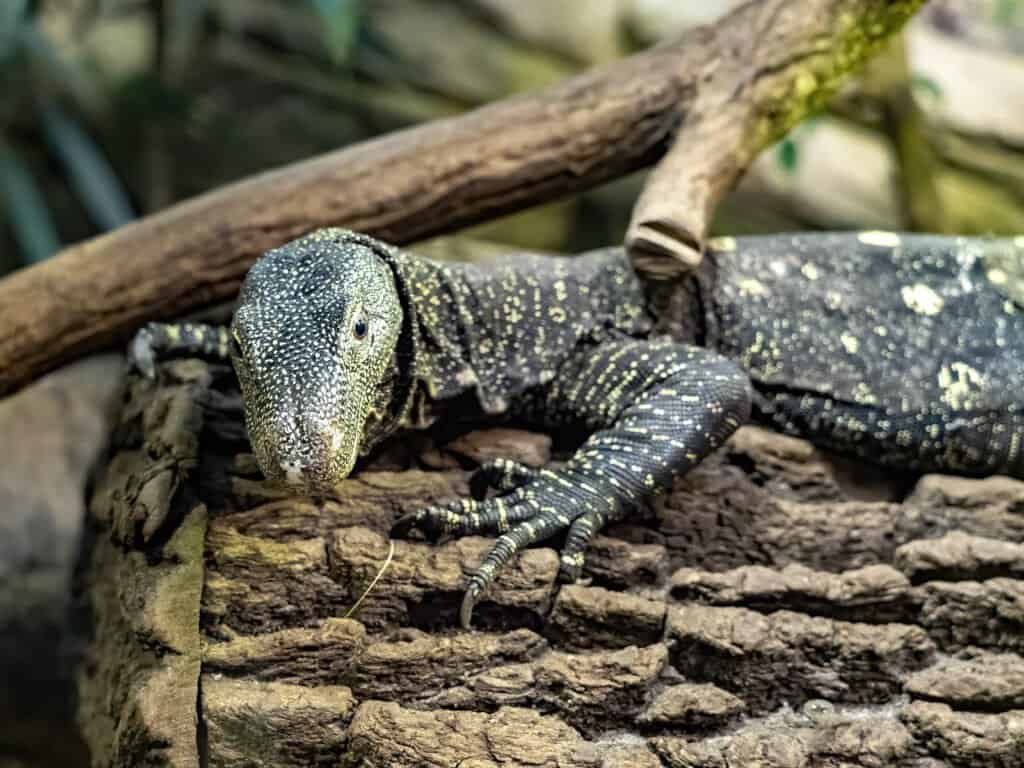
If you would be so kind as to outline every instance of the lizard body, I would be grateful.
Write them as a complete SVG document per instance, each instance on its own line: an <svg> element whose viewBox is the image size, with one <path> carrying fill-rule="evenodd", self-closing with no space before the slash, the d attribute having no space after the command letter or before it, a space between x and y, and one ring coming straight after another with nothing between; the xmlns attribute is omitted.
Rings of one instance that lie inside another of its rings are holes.
<svg viewBox="0 0 1024 768"><path fill-rule="evenodd" d="M436 421L512 419L549 430L577 429L590 436L562 468L536 470L501 460L480 470L500 494L421 510L397 522L398 536L416 526L430 536L499 532L497 543L469 583L461 619L468 624L473 604L510 556L529 544L566 531L560 576L571 580L580 573L585 545L604 524L628 514L718 447L753 412L757 417L833 450L912 470L1024 476L1020 447L1024 434L1024 315L1007 291L1016 285L1022 250L1012 241L869 233L777 236L716 240L698 274L669 293L641 283L621 249L606 249L571 259L520 254L493 265L435 263L345 230L322 230L267 253L247 275L230 331L150 324L134 343L134 358L148 369L153 350L216 353L227 345L242 387L248 429L259 464L269 478L323 491L350 474L358 456L400 429L423 429Z"/></svg>
<svg viewBox="0 0 1024 768"><path fill-rule="evenodd" d="M1021 441L1024 430L1024 309L1012 300L1011 289L1024 282L1024 240L946 237L869 232L740 238L734 252L713 253L705 269L705 293L711 296L704 343L738 362L753 380L755 417L787 433L802 436L835 451L892 467L973 475L1002 474L1024 476Z"/></svg>

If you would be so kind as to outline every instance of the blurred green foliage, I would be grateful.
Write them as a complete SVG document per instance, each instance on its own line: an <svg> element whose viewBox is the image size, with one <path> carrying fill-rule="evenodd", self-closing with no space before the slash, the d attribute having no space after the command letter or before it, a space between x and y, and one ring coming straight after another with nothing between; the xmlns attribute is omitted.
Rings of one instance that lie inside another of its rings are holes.
<svg viewBox="0 0 1024 768"><path fill-rule="evenodd" d="M425 3L418 0L376 0L371 15L359 0L4 0L0 4L0 84L5 94L0 113L0 273L44 258L60 247L224 183L409 124L449 115L518 90L546 85L578 70L578 63L511 38L480 14L465 12L461 2ZM542 238L555 231L541 223L536 229Z"/></svg>
<svg viewBox="0 0 1024 768"><path fill-rule="evenodd" d="M67 60L37 28L35 19L40 4L21 0L9 0L0 6L0 78L6 98L0 112L0 201L14 239L20 262L29 263L44 259L58 249L62 240L51 204L43 175L53 170L39 171L49 161L54 160L93 226L101 230L118 226L134 216L122 184L84 124L102 110L102 99L89 74ZM11 258L0 266L11 267ZM42 148L37 137L45 137Z"/></svg>
<svg viewBox="0 0 1024 768"><path fill-rule="evenodd" d="M325 44L334 62L338 64L345 64L356 42L360 15L360 4L354 0L308 0L322 22Z"/></svg>
<svg viewBox="0 0 1024 768"><path fill-rule="evenodd" d="M6 222L0 272L47 258L65 243L119 226L134 218L136 209L150 211L181 197L171 176L180 138L203 119L204 91L195 89L196 65L210 41L209 28L230 3L207 0L151 0L131 3L106 0L79 2L4 0L0 4L0 84L6 97L0 105L0 221ZM315 21L322 45L335 66L344 66L356 40L361 7L359 0L285 0L280 9ZM231 141L230 128L225 125L217 143Z"/></svg>

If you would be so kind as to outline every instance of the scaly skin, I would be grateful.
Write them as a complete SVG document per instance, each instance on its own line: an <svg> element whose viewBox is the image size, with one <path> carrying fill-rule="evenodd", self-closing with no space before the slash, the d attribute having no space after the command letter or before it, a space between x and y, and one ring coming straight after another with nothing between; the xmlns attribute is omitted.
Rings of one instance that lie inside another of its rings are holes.
<svg viewBox="0 0 1024 768"><path fill-rule="evenodd" d="M713 254L707 269L715 272L705 344L737 361L754 381L756 418L793 435L804 436L825 447L883 465L925 472L934 471L973 475L1003 474L1024 477L1021 443L1024 432L1024 310L1011 299L1024 285L1024 240L947 237L867 232L736 239L731 252Z"/></svg>
<svg viewBox="0 0 1024 768"><path fill-rule="evenodd" d="M911 470L1024 476L1020 448L1024 430L1024 315L1012 299L1024 283L1020 241L852 233L718 239L698 274L665 301L640 283L620 249L601 250L569 260L517 253L496 265L437 264L345 230L321 230L266 254L248 273L229 337L221 330L196 326L146 326L133 346L133 355L149 370L153 353L222 353L227 345L241 384L247 424L257 458L266 477L322 493L349 475L359 455L400 429L423 429L438 421L514 420L548 430L577 429L590 436L562 468L536 470L502 460L481 467L479 479L499 492L490 498L462 500L416 512L396 522L394 535L416 528L431 536L497 533L499 538L469 583L460 618L468 627L473 606L510 557L527 545L566 531L560 576L569 581L579 576L586 544L607 522L627 516L718 447L751 413L781 429L843 453Z"/></svg>

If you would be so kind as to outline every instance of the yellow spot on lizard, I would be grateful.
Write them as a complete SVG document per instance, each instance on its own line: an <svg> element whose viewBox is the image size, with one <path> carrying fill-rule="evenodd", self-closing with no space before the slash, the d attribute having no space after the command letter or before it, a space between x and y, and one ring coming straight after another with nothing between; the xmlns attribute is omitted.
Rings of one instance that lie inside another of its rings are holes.
<svg viewBox="0 0 1024 768"><path fill-rule="evenodd" d="M899 235L892 232L875 230L861 232L858 236L858 240L863 244L881 247L896 248L901 242Z"/></svg>
<svg viewBox="0 0 1024 768"><path fill-rule="evenodd" d="M768 291L766 287L758 280L751 278L744 278L737 283L740 290L740 295L744 297L762 296L767 295Z"/></svg>
<svg viewBox="0 0 1024 768"><path fill-rule="evenodd" d="M984 376L975 369L963 362L954 362L941 368L938 375L938 382L943 391L940 399L955 410L971 408L971 395L979 392L984 384Z"/></svg>
<svg viewBox="0 0 1024 768"><path fill-rule="evenodd" d="M1007 281L1008 277L1005 271L999 268L994 268L989 270L986 275L989 281L996 285L1004 285Z"/></svg>
<svg viewBox="0 0 1024 768"><path fill-rule="evenodd" d="M868 384L864 382L858 382L852 390L853 400L859 404L869 405L878 403L876 396L870 388Z"/></svg>
<svg viewBox="0 0 1024 768"><path fill-rule="evenodd" d="M904 286L901 290L901 295L905 304L916 313L928 316L933 316L941 312L944 305L943 299L931 288L921 283L916 283L910 286Z"/></svg>

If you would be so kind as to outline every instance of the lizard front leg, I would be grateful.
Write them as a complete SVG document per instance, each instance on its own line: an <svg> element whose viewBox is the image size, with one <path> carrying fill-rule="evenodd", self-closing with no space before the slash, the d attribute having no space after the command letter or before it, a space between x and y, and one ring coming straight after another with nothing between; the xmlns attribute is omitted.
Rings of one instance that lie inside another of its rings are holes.
<svg viewBox="0 0 1024 768"><path fill-rule="evenodd" d="M195 356L210 359L229 359L231 339L228 327L187 322L166 324L151 322L139 330L131 342L128 352L129 364L147 378L155 378L155 365L158 360L173 357Z"/></svg>
<svg viewBox="0 0 1024 768"><path fill-rule="evenodd" d="M532 472L511 464L520 484L503 494L483 501L464 500L442 507L426 508L399 520L391 533L402 536L415 526L431 536L499 532L499 538L469 582L460 615L463 626L469 626L473 606L507 561L522 548L566 530L567 534L560 561L560 579L575 580L583 566L583 549L600 529L671 486L672 481L705 458L749 417L751 394L749 379L734 363L706 349L662 341L624 340L581 348L561 367L553 383L525 410L550 429L580 424L593 433L561 469Z"/></svg>

